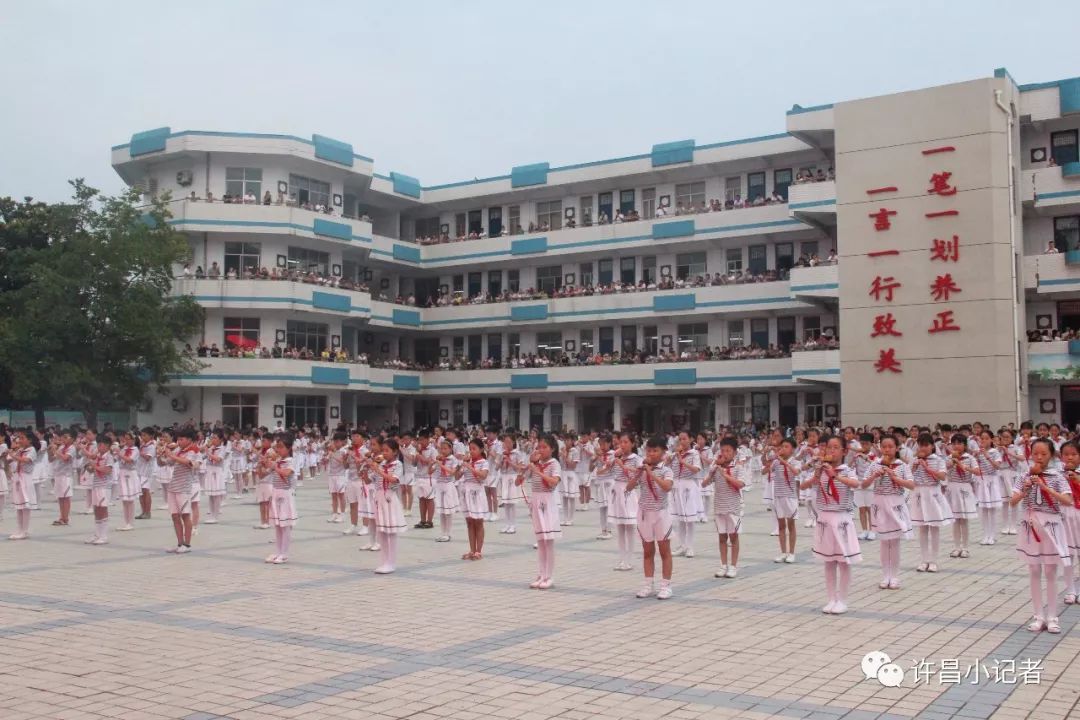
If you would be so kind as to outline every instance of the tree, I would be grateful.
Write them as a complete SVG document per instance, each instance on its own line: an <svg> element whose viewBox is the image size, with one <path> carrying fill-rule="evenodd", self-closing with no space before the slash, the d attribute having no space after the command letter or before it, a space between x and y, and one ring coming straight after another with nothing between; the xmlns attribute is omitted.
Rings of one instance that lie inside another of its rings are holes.
<svg viewBox="0 0 1080 720"><path fill-rule="evenodd" d="M27 199L20 203L7 198L0 200L0 357L0 380L9 380L12 399L35 407L41 423L45 406L58 403L81 411L92 427L100 409L136 406L152 389L161 392L170 375L199 371L198 362L181 351L181 345L200 327L204 311L191 297L171 295L172 268L191 254L184 236L168 226L167 198L155 199L149 206L139 207L137 191L108 198L76 179L72 203L46 204Z"/></svg>

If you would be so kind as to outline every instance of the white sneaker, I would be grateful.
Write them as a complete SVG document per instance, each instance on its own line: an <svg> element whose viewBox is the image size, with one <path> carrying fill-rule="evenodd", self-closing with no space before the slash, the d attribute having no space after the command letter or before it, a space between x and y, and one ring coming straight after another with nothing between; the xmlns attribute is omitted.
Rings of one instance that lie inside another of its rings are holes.
<svg viewBox="0 0 1080 720"><path fill-rule="evenodd" d="M680 547L676 548L672 554L674 556L682 556L686 554L687 548L683 546L678 546Z"/></svg>
<svg viewBox="0 0 1080 720"><path fill-rule="evenodd" d="M508 526L503 526L499 531L500 534L507 534L508 530Z"/></svg>
<svg viewBox="0 0 1080 720"><path fill-rule="evenodd" d="M686 553L685 551L684 557L688 559L691 559L695 557L695 554L692 548L687 548Z"/></svg>
<svg viewBox="0 0 1080 720"><path fill-rule="evenodd" d="M826 614L833 614L836 603L835 601L831 601L822 608L822 612Z"/></svg>
<svg viewBox="0 0 1080 720"><path fill-rule="evenodd" d="M284 564L288 562L288 556L279 556L274 559L273 564Z"/></svg>
<svg viewBox="0 0 1080 720"><path fill-rule="evenodd" d="M898 590L901 586L900 581L896 578L891 578L889 581L888 588L891 590Z"/></svg>
<svg viewBox="0 0 1080 720"><path fill-rule="evenodd" d="M253 529L265 530L270 528L270 524L258 524L253 526Z"/></svg>
<svg viewBox="0 0 1080 720"><path fill-rule="evenodd" d="M169 510L169 506L167 504L163 504L156 507L157 510L161 511L165 511ZM89 514L84 512L80 514Z"/></svg>
<svg viewBox="0 0 1080 720"><path fill-rule="evenodd" d="M991 546L996 544L996 539L992 537L988 539L988 541L987 545L991 545Z"/></svg>
<svg viewBox="0 0 1080 720"><path fill-rule="evenodd" d="M858 534L858 539L861 540L866 540L868 535L869 534L865 531L860 531Z"/></svg>
<svg viewBox="0 0 1080 720"><path fill-rule="evenodd" d="M381 546L377 543L371 545L368 549L373 552L377 552L381 550Z"/></svg>
<svg viewBox="0 0 1080 720"><path fill-rule="evenodd" d="M357 530L356 526L352 525L348 525L343 529L342 534L348 536L346 535L350 535L357 534Z"/></svg>
<svg viewBox="0 0 1080 720"><path fill-rule="evenodd" d="M846 613L848 608L845 603L837 601L833 607L832 614L837 614L837 615Z"/></svg>
<svg viewBox="0 0 1080 720"><path fill-rule="evenodd" d="M278 555L274 554L270 554L272 555L268 555L264 560L264 563L270 564L274 562L278 556Z"/></svg>
<svg viewBox="0 0 1080 720"><path fill-rule="evenodd" d="M236 494L235 494L231 496L231 499L238 500L242 499L242 495Z"/></svg>
<svg viewBox="0 0 1080 720"><path fill-rule="evenodd" d="M171 554L177 554L179 553L182 546L178 545L179 546L171 547L166 549L165 552Z"/></svg>
<svg viewBox="0 0 1080 720"><path fill-rule="evenodd" d="M327 518L326 521L327 523L331 523L335 522L336 516L337 515L333 514Z"/></svg>
<svg viewBox="0 0 1080 720"><path fill-rule="evenodd" d="M714 578L727 578L727 566L721 566L714 574Z"/></svg>
<svg viewBox="0 0 1080 720"><path fill-rule="evenodd" d="M673 594L672 588L668 585L662 585L657 594L657 600L663 600L670 599Z"/></svg>
<svg viewBox="0 0 1080 720"><path fill-rule="evenodd" d="M368 527L365 525L357 528L355 534L358 536L366 536L370 534Z"/></svg>
<svg viewBox="0 0 1080 720"><path fill-rule="evenodd" d="M926 572L928 568L928 563L924 562L918 564L916 568L916 572Z"/></svg>
<svg viewBox="0 0 1080 720"><path fill-rule="evenodd" d="M370 551L372 550L374 546L372 543L367 543L369 544L364 545L359 548L359 551Z"/></svg>
<svg viewBox="0 0 1080 720"><path fill-rule="evenodd" d="M516 526L512 526L508 528L507 534L516 534Z"/></svg>
<svg viewBox="0 0 1080 720"><path fill-rule="evenodd" d="M782 563L786 561L786 554L781 554L774 558L774 563Z"/></svg>
<svg viewBox="0 0 1080 720"><path fill-rule="evenodd" d="M573 526L573 520L569 520L565 522L566 527L567 526Z"/></svg>
<svg viewBox="0 0 1080 720"><path fill-rule="evenodd" d="M374 570L374 574L390 574L394 572L394 568L386 566L380 566Z"/></svg>
<svg viewBox="0 0 1080 720"><path fill-rule="evenodd" d="M867 535L867 540L870 541L875 541L877 538L876 532L870 531Z"/></svg>
<svg viewBox="0 0 1080 720"><path fill-rule="evenodd" d="M1046 625L1046 629L1048 633L1055 634L1059 634L1061 630L1059 619L1055 617L1047 618Z"/></svg>
<svg viewBox="0 0 1080 720"><path fill-rule="evenodd" d="M202 522L205 524L218 524L218 520L213 517L209 517Z"/></svg>
<svg viewBox="0 0 1080 720"><path fill-rule="evenodd" d="M541 590L545 590L549 589L553 587L553 579L549 578L546 578L541 581L537 587L537 589Z"/></svg>
<svg viewBox="0 0 1080 720"><path fill-rule="evenodd" d="M889 581L887 578L883 578L879 583L879 588L882 589L888 589L889 587Z"/></svg>
<svg viewBox="0 0 1080 720"><path fill-rule="evenodd" d="M773 537L778 537L779 535L779 531L778 529L774 529L774 530L770 532L770 536Z"/></svg>
<svg viewBox="0 0 1080 720"><path fill-rule="evenodd" d="M343 522L343 517L339 514L334 517L334 518L333 522L339 524Z"/></svg>
<svg viewBox="0 0 1080 720"><path fill-rule="evenodd" d="M177 554L186 554L191 552L191 547L184 545L177 548Z"/></svg>
<svg viewBox="0 0 1080 720"><path fill-rule="evenodd" d="M790 564L795 563L796 559L795 554L793 553L789 553L785 558L784 562Z"/></svg>
<svg viewBox="0 0 1080 720"><path fill-rule="evenodd" d="M1031 632L1036 633L1041 632L1046 626L1044 621L1042 617L1038 616L1034 616L1032 622L1028 625L1027 629Z"/></svg>
<svg viewBox="0 0 1080 720"><path fill-rule="evenodd" d="M452 539L447 535L443 535L436 538L435 537L435 542L444 543L444 542L448 542Z"/></svg>
<svg viewBox="0 0 1080 720"><path fill-rule="evenodd" d="M729 565L726 572L725 577L728 578L735 578L737 574L737 567L734 565Z"/></svg>
<svg viewBox="0 0 1080 720"><path fill-rule="evenodd" d="M95 544L95 541L98 540L98 536L95 535L91 537L84 540L84 544Z"/></svg>
<svg viewBox="0 0 1080 720"><path fill-rule="evenodd" d="M646 583L636 594L636 598L642 599L647 598L653 595L655 591L653 583Z"/></svg>
<svg viewBox="0 0 1080 720"><path fill-rule="evenodd" d="M810 529L809 528L814 528L814 522L812 519L808 519L804 524L804 528Z"/></svg>
<svg viewBox="0 0 1080 720"><path fill-rule="evenodd" d="M533 582L529 584L529 588L534 589L538 589L543 580L541 577L537 577Z"/></svg>
<svg viewBox="0 0 1080 720"><path fill-rule="evenodd" d="M125 532L134 530L134 526L130 525L124 525L118 528L117 527L117 531Z"/></svg>

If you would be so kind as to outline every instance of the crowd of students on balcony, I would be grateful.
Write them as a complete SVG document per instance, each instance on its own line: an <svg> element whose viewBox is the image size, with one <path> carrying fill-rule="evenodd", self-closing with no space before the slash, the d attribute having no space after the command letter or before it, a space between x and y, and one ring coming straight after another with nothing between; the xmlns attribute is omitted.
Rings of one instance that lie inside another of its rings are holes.
<svg viewBox="0 0 1080 720"><path fill-rule="evenodd" d="M208 190L204 196L199 196L193 189L185 199L192 202L199 202L233 204L294 207L322 214L335 215L335 209L329 202L324 203L301 202L295 193L287 195L279 190L275 198L269 190L265 191L260 199L257 195L251 192L232 194L227 192L219 199L215 198L214 193ZM365 222L371 222L371 218L367 214L363 214L358 219Z"/></svg>
<svg viewBox="0 0 1080 720"><path fill-rule="evenodd" d="M826 173L819 169L815 173L808 171L799 171L795 176L794 184L802 184L829 181L835 180L835 175L833 167L829 167Z"/></svg>
<svg viewBox="0 0 1080 720"><path fill-rule="evenodd" d="M1054 329L1033 329L1027 331L1028 342L1044 342L1065 341L1080 340L1080 330L1069 328L1056 328Z"/></svg>
<svg viewBox="0 0 1080 720"><path fill-rule="evenodd" d="M245 268L239 275L234 267L223 272L215 260L207 271L200 265L193 270L189 264L185 264L181 272L181 278L185 279L268 280L299 282L307 284L351 290L366 293L370 292L369 286L362 282L355 282L345 277L337 276L329 276L310 270L305 272L297 268L279 268L253 267ZM379 299L392 300L381 296Z"/></svg>

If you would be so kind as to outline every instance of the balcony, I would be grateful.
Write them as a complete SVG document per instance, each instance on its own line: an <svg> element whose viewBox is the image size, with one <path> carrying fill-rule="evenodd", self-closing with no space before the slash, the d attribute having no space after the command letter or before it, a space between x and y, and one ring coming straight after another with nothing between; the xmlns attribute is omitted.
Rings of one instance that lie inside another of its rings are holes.
<svg viewBox="0 0 1080 720"><path fill-rule="evenodd" d="M826 299L837 299L839 284L839 268L837 263L825 265L820 265L813 267L795 267L790 270L790 294L794 298L808 301Z"/></svg>
<svg viewBox="0 0 1080 720"><path fill-rule="evenodd" d="M1075 292L1080 289L1080 253L1074 252L1025 256L1023 262L1024 287L1028 290L1033 290L1039 295L1046 295Z"/></svg>
<svg viewBox="0 0 1080 720"><path fill-rule="evenodd" d="M1024 170L1022 174L1020 194L1025 206L1033 207L1037 214L1060 214L1080 211L1080 163L1067 163L1063 166Z"/></svg>
<svg viewBox="0 0 1080 720"><path fill-rule="evenodd" d="M284 310L294 312L324 312L334 315L365 320L370 317L372 301L369 294L360 292L290 281L219 279L191 279L179 278L173 282L173 293L179 295L192 295L203 307L230 309Z"/></svg>
<svg viewBox="0 0 1080 720"><path fill-rule="evenodd" d="M173 381L182 386L237 388L275 387L383 392L429 395L541 394L551 392L571 392L590 394L617 392L650 393L702 393L729 388L761 388L794 387L791 358L624 365L612 365L461 371L401 371L348 363L343 364L277 359L199 358L205 366L198 375L181 375ZM827 355L828 351L801 354Z"/></svg>
<svg viewBox="0 0 1080 720"><path fill-rule="evenodd" d="M372 246L372 223L283 205L231 204L220 202L193 201L185 199L169 204L173 217L167 222L179 230L194 232L280 234L311 238L317 238L341 245L347 245L367 250Z"/></svg>
<svg viewBox="0 0 1080 720"><path fill-rule="evenodd" d="M1077 382L1080 378L1080 341L1052 341L1028 343L1028 372L1032 381L1043 383Z"/></svg>
<svg viewBox="0 0 1080 720"><path fill-rule="evenodd" d="M830 180L819 182L803 183L791 185L788 190L788 206L791 217L798 219L817 226L836 226L836 188L835 181Z"/></svg>
<svg viewBox="0 0 1080 720"><path fill-rule="evenodd" d="M794 380L810 382L819 382L840 383L840 350L810 350L793 352L791 358L791 373Z"/></svg>

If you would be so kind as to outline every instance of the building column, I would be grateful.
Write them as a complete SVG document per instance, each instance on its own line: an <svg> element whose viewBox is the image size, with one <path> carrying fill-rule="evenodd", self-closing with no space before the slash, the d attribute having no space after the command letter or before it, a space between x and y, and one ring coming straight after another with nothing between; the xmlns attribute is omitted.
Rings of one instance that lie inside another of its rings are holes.
<svg viewBox="0 0 1080 720"><path fill-rule="evenodd" d="M569 430L579 431L579 426L577 414L577 405L575 396L569 396L563 403L563 422Z"/></svg>
<svg viewBox="0 0 1080 720"><path fill-rule="evenodd" d="M613 414L612 419L613 429L616 433L621 432L622 424L622 397L618 394L613 395Z"/></svg>
<svg viewBox="0 0 1080 720"><path fill-rule="evenodd" d="M718 394L714 399L714 431L722 426L730 423L728 402L726 394Z"/></svg>
<svg viewBox="0 0 1080 720"><path fill-rule="evenodd" d="M519 397L519 406L518 429L527 434L530 428L529 425L529 406L530 404L527 397Z"/></svg>

